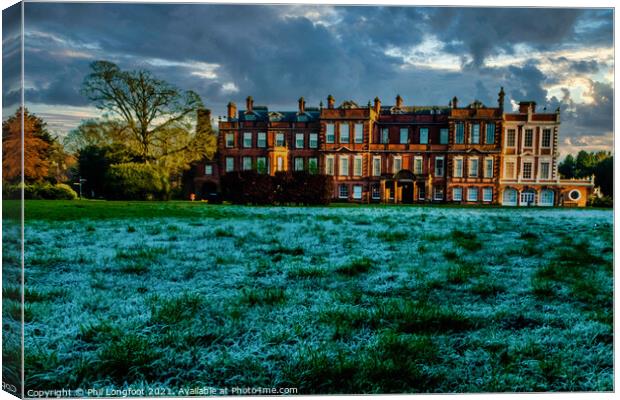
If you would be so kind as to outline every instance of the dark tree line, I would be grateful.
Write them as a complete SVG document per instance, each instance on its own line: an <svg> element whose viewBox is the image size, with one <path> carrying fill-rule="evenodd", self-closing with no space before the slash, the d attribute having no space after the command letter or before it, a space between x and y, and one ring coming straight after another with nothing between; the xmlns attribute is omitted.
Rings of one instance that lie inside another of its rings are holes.
<svg viewBox="0 0 620 400"><path fill-rule="evenodd" d="M613 157L610 152L601 151L599 152L588 152L581 150L576 157L570 154L566 156L564 160L559 164L558 169L561 176L566 179L583 179L594 175L594 180L595 186L600 187L602 194L613 199Z"/></svg>

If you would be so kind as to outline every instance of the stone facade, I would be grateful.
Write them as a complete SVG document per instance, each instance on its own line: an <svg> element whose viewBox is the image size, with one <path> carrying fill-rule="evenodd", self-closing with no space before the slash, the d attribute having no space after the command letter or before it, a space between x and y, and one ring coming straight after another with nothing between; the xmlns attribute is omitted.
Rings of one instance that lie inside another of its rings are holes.
<svg viewBox="0 0 620 400"><path fill-rule="evenodd" d="M202 198L212 198L219 190L219 176L229 171L250 169L271 174L281 171L304 170L333 176L333 200L367 203L446 203L558 206L583 206L593 187L592 181L561 181L557 172L557 149L560 119L559 112L539 113L534 102L521 102L517 113L504 112L504 88L498 94L497 107L488 107L477 101L460 108L456 97L446 106L406 106L401 95L397 96L393 106L384 106L378 98L363 107L352 101L344 101L338 107L332 95L327 97L327 107L307 107L303 98L299 98L297 111L270 111L266 106L254 106L252 97L247 97L245 110L237 111L235 103L229 103L226 119L219 122L218 151L214 159L195 164L194 191Z"/></svg>

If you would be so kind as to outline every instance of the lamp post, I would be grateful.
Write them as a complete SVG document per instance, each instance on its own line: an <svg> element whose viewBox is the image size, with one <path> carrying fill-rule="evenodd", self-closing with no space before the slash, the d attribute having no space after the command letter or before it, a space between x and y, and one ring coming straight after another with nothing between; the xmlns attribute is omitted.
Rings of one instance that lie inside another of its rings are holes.
<svg viewBox="0 0 620 400"><path fill-rule="evenodd" d="M78 182L74 183L74 185L79 186L79 198L81 201L82 197L82 184L88 180L80 177L82 176L80 176Z"/></svg>

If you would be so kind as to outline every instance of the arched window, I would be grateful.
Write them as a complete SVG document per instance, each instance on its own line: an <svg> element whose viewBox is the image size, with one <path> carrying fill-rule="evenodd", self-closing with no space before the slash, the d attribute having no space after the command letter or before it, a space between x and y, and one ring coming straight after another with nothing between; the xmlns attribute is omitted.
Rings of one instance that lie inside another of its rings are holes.
<svg viewBox="0 0 620 400"><path fill-rule="evenodd" d="M516 206L517 204L517 198L518 194L516 190L512 188L506 188L503 193L502 204L502 205L511 206Z"/></svg>
<svg viewBox="0 0 620 400"><path fill-rule="evenodd" d="M553 191L548 189L543 189L540 194L539 205L542 206L553 206L554 204L554 193Z"/></svg>
<svg viewBox="0 0 620 400"><path fill-rule="evenodd" d="M532 189L526 189L521 192L520 199L520 206L526 206L535 205L536 203L536 191Z"/></svg>

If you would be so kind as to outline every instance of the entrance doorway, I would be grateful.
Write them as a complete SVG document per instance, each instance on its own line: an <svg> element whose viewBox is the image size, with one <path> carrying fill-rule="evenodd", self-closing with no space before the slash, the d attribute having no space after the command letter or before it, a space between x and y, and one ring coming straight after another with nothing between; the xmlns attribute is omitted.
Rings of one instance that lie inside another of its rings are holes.
<svg viewBox="0 0 620 400"><path fill-rule="evenodd" d="M398 185L401 187L402 193L402 203L407 204L412 204L414 199L414 186L412 182L402 182Z"/></svg>

